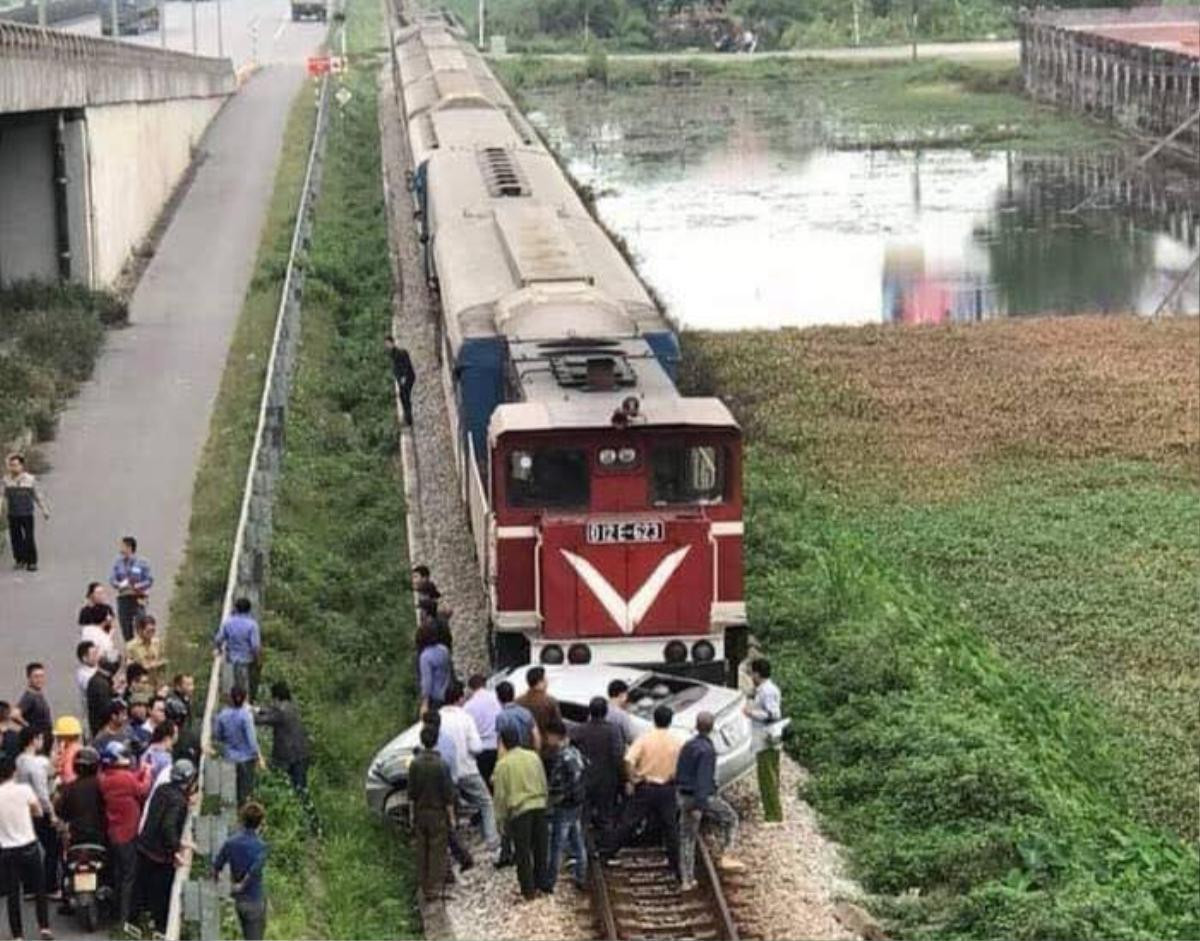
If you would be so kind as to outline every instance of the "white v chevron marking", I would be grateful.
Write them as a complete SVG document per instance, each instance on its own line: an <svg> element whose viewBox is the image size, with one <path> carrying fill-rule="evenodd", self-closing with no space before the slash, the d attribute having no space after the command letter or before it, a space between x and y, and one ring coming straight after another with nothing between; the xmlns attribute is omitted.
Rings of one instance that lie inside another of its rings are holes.
<svg viewBox="0 0 1200 941"><path fill-rule="evenodd" d="M586 559L565 549L559 550L577 574L585 583L623 633L627 636L634 631L690 550L691 546L687 544L665 556L649 577L628 601L622 598L605 577Z"/></svg>

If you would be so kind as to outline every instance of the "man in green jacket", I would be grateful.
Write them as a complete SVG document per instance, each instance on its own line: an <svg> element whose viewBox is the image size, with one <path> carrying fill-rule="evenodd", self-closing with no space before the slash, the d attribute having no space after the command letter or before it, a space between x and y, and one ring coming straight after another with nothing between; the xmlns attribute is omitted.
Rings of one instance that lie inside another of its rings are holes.
<svg viewBox="0 0 1200 941"><path fill-rule="evenodd" d="M447 867L447 852L450 830L453 825L455 794L449 766L437 749L438 728L426 724L420 731L421 748L414 757L408 769L407 788L411 807L417 871L425 902L432 902L442 898Z"/></svg>
<svg viewBox="0 0 1200 941"><path fill-rule="evenodd" d="M547 781L541 759L535 752L520 746L520 733L515 727L506 726L500 731L499 756L493 774L493 800L498 826L512 839L518 879L522 896L527 900L535 898L547 864L548 834L545 812L548 795Z"/></svg>

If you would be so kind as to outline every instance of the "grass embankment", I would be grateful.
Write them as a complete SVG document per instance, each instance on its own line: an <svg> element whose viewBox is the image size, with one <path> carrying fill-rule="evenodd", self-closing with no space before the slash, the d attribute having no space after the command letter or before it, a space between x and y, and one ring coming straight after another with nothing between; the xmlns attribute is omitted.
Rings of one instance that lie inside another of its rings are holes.
<svg viewBox="0 0 1200 941"><path fill-rule="evenodd" d="M834 836L848 845L855 872L900 934L983 938L1194 937L1200 934L1200 859L1196 853L1197 701L1195 572L1200 561L1198 330L1195 320L1084 319L906 330L866 328L688 336L691 387L721 390L746 426L749 448L748 590L753 625L780 666L788 708L796 722L795 753L816 774L809 792Z"/></svg>
<svg viewBox="0 0 1200 941"><path fill-rule="evenodd" d="M306 285L300 359L288 415L283 478L279 491L265 625L266 679L286 677L303 706L314 745L312 788L324 835L312 843L294 801L281 785L269 793L274 848L267 887L273 902L273 934L285 938L413 937L420 931L413 905L412 868L407 845L367 814L362 789L366 768L377 749L406 723L413 710L412 609L405 599L408 577L401 479L395 453L396 425L388 371L380 353L380 337L390 330L392 285L381 179L374 69L363 67L348 82L355 98L333 117Z"/></svg>
<svg viewBox="0 0 1200 941"><path fill-rule="evenodd" d="M286 427L287 452L275 510L274 542L264 622L265 690L273 679L287 678L309 725L314 748L310 785L323 830L320 838L311 835L303 810L284 781L273 773L261 777L258 796L267 806L272 857L267 872L271 937L413 937L417 932L406 847L368 817L362 797L363 776L372 753L394 732L411 704L411 608L396 600L396 585L407 584L401 490L393 460L395 428L386 369L379 356L379 338L390 326L391 281L381 185L374 70L366 59L347 82L355 97L345 109L334 108L308 266L300 355ZM294 104L256 269L229 356L195 489L188 551L171 605L170 651L175 663L196 668L207 666L209 640L217 622L281 285L315 115L307 88ZM361 54L379 35L378 10L363 2L350 6L348 47Z"/></svg>
<svg viewBox="0 0 1200 941"><path fill-rule="evenodd" d="M0 447L11 445L29 431L35 443L53 439L58 414L66 401L92 373L104 341L105 328L125 323L128 313L125 303L114 295L71 285L26 282L0 289Z"/></svg>
<svg viewBox="0 0 1200 941"><path fill-rule="evenodd" d="M187 548L172 594L166 642L173 669L197 671L199 683L206 681L212 638L219 620L244 485L289 250L316 117L311 93L306 87L293 102L284 134L278 169L250 285L233 336L194 484Z"/></svg>
<svg viewBox="0 0 1200 941"><path fill-rule="evenodd" d="M617 88L660 84L680 69L690 69L700 84L671 92L712 97L733 94L742 83L767 84L796 99L796 113L808 120L818 116L828 124L833 146L860 148L965 147L984 149L1016 146L1029 150L1052 151L1118 146L1119 138L1108 128L1036 103L1022 96L1019 70L1010 65L964 64L941 60L875 63L803 59L733 59L729 61L691 60L666 64L597 57L575 61L524 56L492 63L508 87L534 101L537 89L592 80Z"/></svg>

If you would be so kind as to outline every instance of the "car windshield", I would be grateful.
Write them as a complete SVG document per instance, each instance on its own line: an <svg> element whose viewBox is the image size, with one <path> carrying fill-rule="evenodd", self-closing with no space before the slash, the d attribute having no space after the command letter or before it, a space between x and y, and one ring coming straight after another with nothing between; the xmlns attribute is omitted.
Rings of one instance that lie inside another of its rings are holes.
<svg viewBox="0 0 1200 941"><path fill-rule="evenodd" d="M695 705L705 697L707 690L705 685L683 678L657 674L653 674L640 681L629 692L629 712L651 722L654 710L660 705L667 705L677 714Z"/></svg>

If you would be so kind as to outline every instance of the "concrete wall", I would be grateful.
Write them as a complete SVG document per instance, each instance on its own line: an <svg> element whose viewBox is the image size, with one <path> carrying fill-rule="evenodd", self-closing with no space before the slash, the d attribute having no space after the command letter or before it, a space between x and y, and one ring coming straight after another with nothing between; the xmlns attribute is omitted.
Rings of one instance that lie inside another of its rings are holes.
<svg viewBox="0 0 1200 941"><path fill-rule="evenodd" d="M56 115L48 113L0 117L0 283L29 278L55 280L58 275L56 248L53 137Z"/></svg>
<svg viewBox="0 0 1200 941"><path fill-rule="evenodd" d="M207 58L107 39L0 21L0 113L85 107L90 105L228 95L236 90L235 74L230 59Z"/></svg>
<svg viewBox="0 0 1200 941"><path fill-rule="evenodd" d="M88 146L91 237L90 268L92 283L98 286L112 283L134 247L147 236L161 209L190 164L193 150L223 102L223 98L199 98L160 102L108 105L86 109Z"/></svg>

